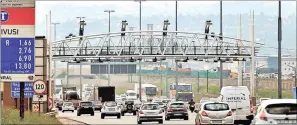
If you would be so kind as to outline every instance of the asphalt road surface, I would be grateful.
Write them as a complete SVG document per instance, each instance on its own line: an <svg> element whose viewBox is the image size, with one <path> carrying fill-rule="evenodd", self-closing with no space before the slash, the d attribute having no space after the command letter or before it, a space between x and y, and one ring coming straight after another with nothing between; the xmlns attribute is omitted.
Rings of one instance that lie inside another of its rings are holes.
<svg viewBox="0 0 297 125"><path fill-rule="evenodd" d="M59 111L59 116L61 117L65 117L78 121L83 122L87 124L137 124L137 118L131 114L125 114L125 116L121 116L121 119L117 119L116 117L108 116L105 117L105 119L101 119L101 113L98 111L95 112L95 116L91 116L87 114L85 115L78 116L76 115L76 111L72 112L67 112L61 113L63 112ZM165 121L165 118L163 124L181 124L179 125L189 124L193 125L195 124L194 122L196 115L196 113L190 113L189 111L189 120L177 119L173 119L169 121ZM158 124L158 122L144 122L141 124Z"/></svg>

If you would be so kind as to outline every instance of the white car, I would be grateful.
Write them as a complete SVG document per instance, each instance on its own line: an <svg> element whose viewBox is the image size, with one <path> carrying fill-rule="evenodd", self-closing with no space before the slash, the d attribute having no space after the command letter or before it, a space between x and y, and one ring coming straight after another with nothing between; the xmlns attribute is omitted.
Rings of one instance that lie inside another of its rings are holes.
<svg viewBox="0 0 297 125"><path fill-rule="evenodd" d="M75 109L72 102L63 102L62 109L63 114L64 112L65 111L70 111L74 112Z"/></svg>
<svg viewBox="0 0 297 125"><path fill-rule="evenodd" d="M261 103L257 110L257 113L254 119L255 124L296 124L297 122L297 100L295 99L268 99L270 100L265 100L262 102Z"/></svg>
<svg viewBox="0 0 297 125"><path fill-rule="evenodd" d="M198 110L194 111L197 113L195 120L195 124L197 125L204 124L234 124L234 121L233 114L227 103L221 102L205 102L201 104Z"/></svg>
<svg viewBox="0 0 297 125"><path fill-rule="evenodd" d="M107 116L117 116L118 119L122 118L121 117L120 107L118 106L116 102L112 101L108 101L106 102L105 102L101 111L101 119L104 119L106 115Z"/></svg>
<svg viewBox="0 0 297 125"><path fill-rule="evenodd" d="M158 124L163 124L163 112L159 105L156 103L144 103L139 110L138 114L137 115L137 122L138 124L142 124L142 122L154 122L156 121L160 123Z"/></svg>
<svg viewBox="0 0 297 125"><path fill-rule="evenodd" d="M156 103L159 104L160 107L164 109L165 108L165 104L161 101L152 101L152 103Z"/></svg>

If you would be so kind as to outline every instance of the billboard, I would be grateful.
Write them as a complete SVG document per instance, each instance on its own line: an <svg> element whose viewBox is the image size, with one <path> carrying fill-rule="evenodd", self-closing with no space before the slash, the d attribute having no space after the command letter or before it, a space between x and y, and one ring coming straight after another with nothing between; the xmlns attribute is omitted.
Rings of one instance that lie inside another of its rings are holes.
<svg viewBox="0 0 297 125"><path fill-rule="evenodd" d="M1 80L6 82L19 81L33 81L34 72L35 66L35 18L35 1L31 0L25 1L27 2L23 2L16 0L3 0L1 4L3 6L1 9L1 69Z"/></svg>

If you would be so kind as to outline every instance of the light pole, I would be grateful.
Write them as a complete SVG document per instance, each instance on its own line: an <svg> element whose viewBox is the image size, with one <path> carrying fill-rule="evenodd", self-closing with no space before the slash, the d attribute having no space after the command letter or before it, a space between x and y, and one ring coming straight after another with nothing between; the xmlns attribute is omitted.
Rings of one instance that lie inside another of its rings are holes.
<svg viewBox="0 0 297 125"><path fill-rule="evenodd" d="M141 5L142 1L146 1L144 0L134 0L135 2L139 2L139 12L140 10L139 17L139 26L140 32L142 28L141 29L142 16L142 11L141 13L142 9L142 3Z"/></svg>
<svg viewBox="0 0 297 125"><path fill-rule="evenodd" d="M108 86L110 86L110 61L108 61ZM116 12L113 10L106 10L103 12L108 12L109 16L108 21L109 19L109 34L111 30L110 25L110 13L112 12ZM108 49L110 46L110 40L109 38L108 45ZM109 52L108 50L107 52Z"/></svg>
<svg viewBox="0 0 297 125"><path fill-rule="evenodd" d="M53 26L54 24L54 41L56 41L56 25L61 24L57 22L56 23L52 23Z"/></svg>
<svg viewBox="0 0 297 125"><path fill-rule="evenodd" d="M220 35L222 37L220 37L222 41L223 39L222 35L223 37L223 33L222 29L223 31L222 24L223 26L222 21L222 10L223 12L222 7L222 0L220 2ZM222 89L223 85L223 63L221 59L219 63L220 63L220 70L221 68L220 73L220 91Z"/></svg>
<svg viewBox="0 0 297 125"><path fill-rule="evenodd" d="M278 23L278 98L281 99L282 97L282 81L281 62L282 62L281 59L281 49L282 33L282 25L281 21L282 23L281 14L281 1L279 1L279 7L278 14L279 12Z"/></svg>
<svg viewBox="0 0 297 125"><path fill-rule="evenodd" d="M115 10L106 10L103 12L107 12L109 15L109 19L108 17L109 23L109 30L108 30L110 34L111 28L110 30L110 25L111 21L110 20L110 16L112 12L115 12Z"/></svg>

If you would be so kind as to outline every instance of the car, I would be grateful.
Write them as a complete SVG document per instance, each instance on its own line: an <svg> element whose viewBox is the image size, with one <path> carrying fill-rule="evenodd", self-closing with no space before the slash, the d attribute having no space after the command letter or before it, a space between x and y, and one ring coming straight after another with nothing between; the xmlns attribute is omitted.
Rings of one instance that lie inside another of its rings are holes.
<svg viewBox="0 0 297 125"><path fill-rule="evenodd" d="M134 105L134 100L126 100L124 104L121 105L121 115L124 116L126 112L127 113L133 113L133 115L136 115L137 111L136 107Z"/></svg>
<svg viewBox="0 0 297 125"><path fill-rule="evenodd" d="M163 112L159 105L156 103L143 103L137 114L137 124L142 124L142 122L159 122L159 124L163 124Z"/></svg>
<svg viewBox="0 0 297 125"><path fill-rule="evenodd" d="M167 106L160 100L156 101L153 101L153 103L155 103L159 104L159 105L164 111L164 108Z"/></svg>
<svg viewBox="0 0 297 125"><path fill-rule="evenodd" d="M64 113L66 111L70 111L74 112L75 109L72 102L64 102L62 106L62 112Z"/></svg>
<svg viewBox="0 0 297 125"><path fill-rule="evenodd" d="M230 108L229 107L228 103L220 102L205 102L203 103L202 103L197 111L195 111L197 114L195 120L195 125L206 124L234 124L234 119L233 114Z"/></svg>
<svg viewBox="0 0 297 125"><path fill-rule="evenodd" d="M106 115L107 116L117 116L118 119L122 118L121 117L120 107L118 107L117 103L113 101L108 101L104 103L101 114L101 119L104 119Z"/></svg>
<svg viewBox="0 0 297 125"><path fill-rule="evenodd" d="M205 102L208 102L210 99L208 97L204 97L200 99L199 103L201 104Z"/></svg>
<svg viewBox="0 0 297 125"><path fill-rule="evenodd" d="M165 105L165 106L172 100L168 99L163 99L161 100Z"/></svg>
<svg viewBox="0 0 297 125"><path fill-rule="evenodd" d="M247 116L249 116L253 114L254 110L253 102L248 88L245 86L223 86L221 90L220 95L218 99L219 100L222 102L224 102L228 103L229 106L234 114L234 124L246 124L250 125L251 124L251 120L247 119Z"/></svg>
<svg viewBox="0 0 297 125"><path fill-rule="evenodd" d="M93 101L94 108L95 112L97 110L99 110L101 113L102 105L101 101Z"/></svg>
<svg viewBox="0 0 297 125"><path fill-rule="evenodd" d="M57 107L60 112L62 109L63 101L58 101L56 104L56 109Z"/></svg>
<svg viewBox="0 0 297 125"><path fill-rule="evenodd" d="M255 115L254 120L255 124L289 124L293 125L294 124L296 125L297 123L297 104L296 99L268 99L270 100L265 100L261 102L260 106L258 107L256 117Z"/></svg>
<svg viewBox="0 0 297 125"><path fill-rule="evenodd" d="M77 116L81 116L81 114L91 114L89 115L94 116L94 112L93 103L90 101L82 101L78 103L80 104L79 105L77 109Z"/></svg>
<svg viewBox="0 0 297 125"><path fill-rule="evenodd" d="M189 118L187 108L184 102L171 102L169 103L168 103L166 107L167 107L167 108L165 112L165 120L176 119L181 119L188 120Z"/></svg>

